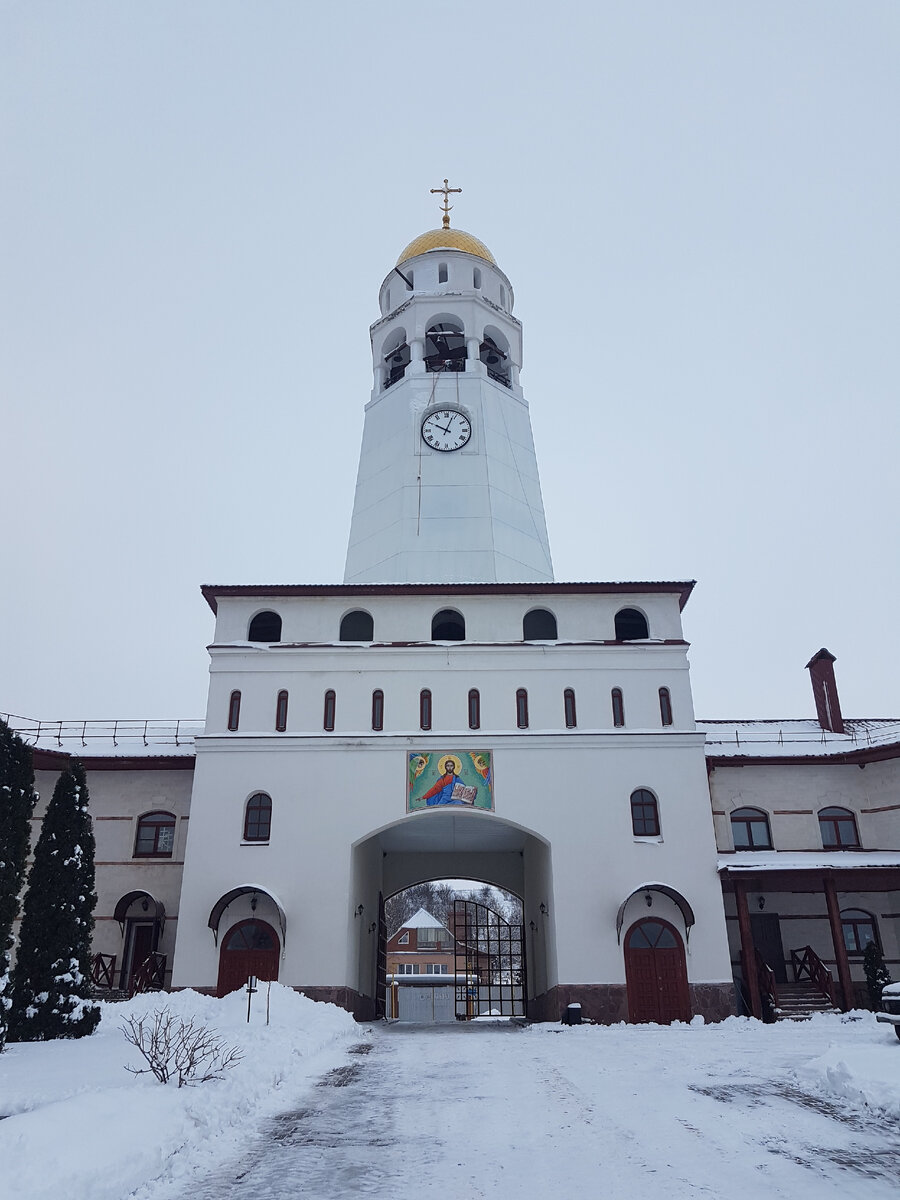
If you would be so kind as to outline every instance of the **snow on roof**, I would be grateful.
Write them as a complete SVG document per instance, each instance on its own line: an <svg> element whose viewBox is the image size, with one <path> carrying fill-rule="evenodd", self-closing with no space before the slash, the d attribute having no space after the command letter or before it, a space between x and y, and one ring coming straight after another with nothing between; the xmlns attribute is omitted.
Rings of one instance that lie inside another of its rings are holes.
<svg viewBox="0 0 900 1200"><path fill-rule="evenodd" d="M706 734L706 757L759 757L827 757L900 743L900 718L881 718L876 719L844 719L845 734L838 734L823 730L816 719L748 720L697 720L697 728Z"/></svg>
<svg viewBox="0 0 900 1200"><path fill-rule="evenodd" d="M753 872L777 870L797 870L852 869L888 867L900 867L900 852L880 851L792 851L739 851L718 856L718 870Z"/></svg>
<svg viewBox="0 0 900 1200"><path fill-rule="evenodd" d="M195 753L194 740L204 729L204 720L76 720L40 721L9 714L2 719L33 748L84 758L192 757Z"/></svg>
<svg viewBox="0 0 900 1200"><path fill-rule="evenodd" d="M421 907L417 912L398 928L403 929L437 928L444 929L447 928L431 914Z"/></svg>

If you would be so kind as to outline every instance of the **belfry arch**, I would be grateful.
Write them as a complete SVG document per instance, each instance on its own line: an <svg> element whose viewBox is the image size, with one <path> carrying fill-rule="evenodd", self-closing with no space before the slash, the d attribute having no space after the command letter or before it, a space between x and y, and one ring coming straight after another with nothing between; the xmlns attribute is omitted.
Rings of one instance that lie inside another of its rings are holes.
<svg viewBox="0 0 900 1200"><path fill-rule="evenodd" d="M545 839L525 827L497 816L456 810L418 812L374 830L352 845L350 922L357 927L348 941L348 978L355 979L359 995L371 999L375 1012L380 1014L383 997L378 995L379 940L384 938L383 899L426 880L461 879L490 883L522 898L527 963L527 1001L542 994L557 983L551 847Z"/></svg>

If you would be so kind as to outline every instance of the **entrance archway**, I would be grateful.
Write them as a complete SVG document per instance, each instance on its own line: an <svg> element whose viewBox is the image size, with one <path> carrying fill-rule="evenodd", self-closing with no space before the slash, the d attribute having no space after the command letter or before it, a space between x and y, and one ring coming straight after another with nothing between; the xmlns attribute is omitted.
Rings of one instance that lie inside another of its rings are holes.
<svg viewBox="0 0 900 1200"><path fill-rule="evenodd" d="M382 1014L386 970L385 939L395 931L386 929L382 897L390 897L415 885L430 881L453 880L484 883L513 894L522 901L522 917L516 938L493 927L493 918L469 922L478 937L461 939L474 945L499 961L483 984L493 983L507 990L499 994L515 1005L528 1011L530 1002L549 992L557 984L557 974L551 854L547 840L528 829L492 814L458 808L433 808L416 813L373 831L353 846L353 875L350 920L356 926L353 951L357 956L357 992L369 999L372 1015ZM462 950L459 959L449 965L450 974L479 974L466 963ZM485 992L486 1011L499 1007Z"/></svg>
<svg viewBox="0 0 900 1200"><path fill-rule="evenodd" d="M253 918L240 921L230 928L222 941L220 952L217 988L217 996L222 997L244 986L251 975L263 980L278 980L280 945L276 932L268 923Z"/></svg>
<svg viewBox="0 0 900 1200"><path fill-rule="evenodd" d="M638 920L627 931L624 947L629 1020L634 1023L653 1022L663 1024L692 1019L684 946L680 934L669 922L655 917Z"/></svg>

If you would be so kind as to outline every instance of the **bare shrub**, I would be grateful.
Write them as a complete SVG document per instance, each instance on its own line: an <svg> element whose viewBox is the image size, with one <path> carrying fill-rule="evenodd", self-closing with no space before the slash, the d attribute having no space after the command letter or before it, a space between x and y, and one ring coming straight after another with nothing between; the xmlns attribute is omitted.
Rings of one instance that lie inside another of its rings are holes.
<svg viewBox="0 0 900 1200"><path fill-rule="evenodd" d="M126 1019L121 1028L126 1041L139 1051L147 1065L143 1067L126 1066L126 1070L135 1075L150 1073L163 1084L175 1078L179 1088L222 1078L225 1071L237 1065L244 1058L241 1050L226 1043L209 1027L177 1018L168 1009L157 1009L153 1013Z"/></svg>

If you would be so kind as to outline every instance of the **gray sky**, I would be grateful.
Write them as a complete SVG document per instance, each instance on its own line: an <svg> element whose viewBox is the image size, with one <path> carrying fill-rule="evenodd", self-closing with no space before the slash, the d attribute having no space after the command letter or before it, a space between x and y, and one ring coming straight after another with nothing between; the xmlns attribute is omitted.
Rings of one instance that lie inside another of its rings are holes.
<svg viewBox="0 0 900 1200"><path fill-rule="evenodd" d="M440 222L431 186L462 185L452 219L485 241L513 282L525 334L523 384L531 409L557 579L698 579L685 615L698 716L812 716L805 661L823 643L834 652L845 716L898 715L897 537L900 15L896 0L566 3L342 4L0 0L0 225L3 538L0 634L0 708L37 719L202 716L212 618L198 591L201 583L333 582L342 578L363 414L372 380L367 325L377 317L377 287L409 239Z"/></svg>

